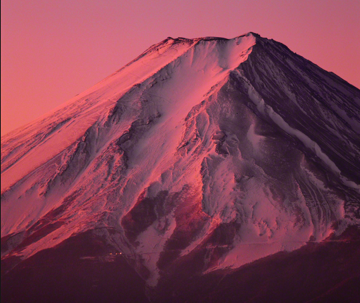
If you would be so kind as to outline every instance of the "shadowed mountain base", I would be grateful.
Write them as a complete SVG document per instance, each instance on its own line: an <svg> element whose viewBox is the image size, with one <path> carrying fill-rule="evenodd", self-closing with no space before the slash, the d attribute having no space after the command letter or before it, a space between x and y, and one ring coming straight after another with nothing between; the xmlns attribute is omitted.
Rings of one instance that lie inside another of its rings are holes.
<svg viewBox="0 0 360 303"><path fill-rule="evenodd" d="M9 271L6 271L16 264L16 260L7 260L2 260L1 295L1 302L129 302L149 302L145 295L145 283L127 262L122 255L115 253L114 249L104 244L102 240L90 233L86 233L71 238L54 248L41 251L28 259L18 264Z"/></svg>
<svg viewBox="0 0 360 303"><path fill-rule="evenodd" d="M132 268L124 257L90 233L73 237L55 248L42 251L11 269L9 260L2 260L2 302L360 302L360 291L358 287L360 280L360 248L357 228L349 228L340 238L322 243L310 243L299 250L288 253L281 252L246 265L237 270L223 270L200 276L204 251L199 250L180 262L175 262L167 270L167 275L161 279L159 285L153 289L146 288L145 283Z"/></svg>

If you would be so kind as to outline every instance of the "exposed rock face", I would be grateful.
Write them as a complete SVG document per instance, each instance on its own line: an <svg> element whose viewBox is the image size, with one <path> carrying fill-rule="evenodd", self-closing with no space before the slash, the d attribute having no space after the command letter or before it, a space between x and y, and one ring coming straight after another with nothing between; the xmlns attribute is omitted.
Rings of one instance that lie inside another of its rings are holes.
<svg viewBox="0 0 360 303"><path fill-rule="evenodd" d="M350 243L359 240L360 200L360 91L333 74L325 71L277 42L250 33L230 40L220 38L176 39L169 38L149 49L128 65L46 117L2 137L2 193L1 212L2 260L5 265L4 278L9 290L25 265L36 269L41 254L55 254L68 244L87 237L101 239L97 256L89 255L86 262L114 262L134 271L134 280L145 281L149 297L158 300L176 300L178 293L171 293L173 277L197 276L195 283L200 288L219 273L237 277L234 272L246 264L263 258L267 260L303 258L313 253L308 245L319 245L314 254L344 239ZM351 282L360 271L359 261L352 266L348 266L339 280L329 282L306 300L319 296L345 279ZM359 249L355 245L335 244L348 253ZM344 231L351 229L351 238L342 237ZM190 300L190 289L186 296L180 300ZM75 243L69 251L78 251ZM75 260L76 253L65 261ZM250 300L251 294L242 300Z"/></svg>

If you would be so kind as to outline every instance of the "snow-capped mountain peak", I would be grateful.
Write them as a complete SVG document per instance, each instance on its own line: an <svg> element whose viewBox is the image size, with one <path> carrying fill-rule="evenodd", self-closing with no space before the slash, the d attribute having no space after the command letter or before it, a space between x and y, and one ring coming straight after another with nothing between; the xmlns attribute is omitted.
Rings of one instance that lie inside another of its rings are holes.
<svg viewBox="0 0 360 303"><path fill-rule="evenodd" d="M3 258L14 256L26 259L47 248L54 247L69 238L90 231L103 238L125 256L139 261L134 266L139 272L145 267L147 274L142 275L150 286L155 286L172 262L183 262L190 255L205 250L201 273L205 274L220 269L235 268L280 251L294 251L310 241L320 242L334 233L340 235L348 226L359 223L360 135L359 90L292 52L284 45L251 33L231 39L209 37L194 39L168 38L150 48L123 68L46 116L15 131L2 138L2 203L1 232L7 247L3 253Z"/></svg>

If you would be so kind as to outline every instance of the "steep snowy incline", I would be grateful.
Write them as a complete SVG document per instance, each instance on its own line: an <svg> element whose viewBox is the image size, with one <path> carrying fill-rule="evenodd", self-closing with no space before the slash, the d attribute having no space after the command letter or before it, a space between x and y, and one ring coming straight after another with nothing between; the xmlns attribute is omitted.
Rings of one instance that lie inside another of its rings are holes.
<svg viewBox="0 0 360 303"><path fill-rule="evenodd" d="M44 249L56 246L70 237L90 230L104 239L127 258L148 285L155 286L170 270L173 265L188 261L194 255L200 256L198 275L225 268L235 268L277 252L296 250L310 241L321 242L332 234L340 235L349 225L359 224L359 147L359 109L360 91L291 52L285 46L250 33L230 40L221 38L175 39L169 38L152 47L125 67L49 115L2 138L2 174L1 235L4 242L3 259L15 256L25 259Z"/></svg>
<svg viewBox="0 0 360 303"><path fill-rule="evenodd" d="M155 160L143 159L141 151L148 143L155 144L146 133L136 158L137 166L154 165L154 161L167 161L162 155L171 157L182 135L182 129L173 127L182 122L192 107L203 100L203 96L228 75L228 71L238 66L245 59L256 39L251 35L230 40L204 39L168 39L152 48L120 71L97 85L54 113L32 125L4 138L2 160L3 191L2 234L19 233L29 227L55 206L59 204L78 178L86 172L87 166L122 134L132 129L137 124L145 123L140 119L151 121L158 117L161 123L150 131L158 137L158 131L164 132L158 140L166 142L168 148L156 143L160 150L155 155ZM60 184L56 184L58 176L67 175L69 170L75 171ZM80 160L76 157L83 149L86 154ZM51 193L47 191L53 185ZM140 169L140 174L147 172Z"/></svg>
<svg viewBox="0 0 360 303"><path fill-rule="evenodd" d="M164 67L186 53L203 39L175 39L169 38L151 47L136 59L114 74L68 102L52 113L26 126L7 135L2 138L2 171L4 179L1 186L2 192L21 178L43 163L50 159L81 137L90 126L94 124L110 111L126 92L135 85L138 85L159 71ZM215 39L212 46L208 45L196 48L196 57L189 60L201 61L205 62L205 58L210 58L215 61L207 66L200 67L208 77L216 76L220 69L223 73L237 66L243 59L237 55L248 49L255 41L253 36L231 40L217 50ZM56 133L56 142L52 139ZM219 70L215 69L216 64ZM16 161L17 165L13 165Z"/></svg>
<svg viewBox="0 0 360 303"><path fill-rule="evenodd" d="M39 166L44 163L69 146L83 135L88 128L94 124L111 110L119 99L134 85L143 81L188 50L195 42L191 40L184 40L176 41L172 39L167 39L161 43L150 48L136 59L120 70L88 90L80 94L49 114L33 123L12 132L2 138L2 165L3 181L1 185L2 192L7 188Z"/></svg>

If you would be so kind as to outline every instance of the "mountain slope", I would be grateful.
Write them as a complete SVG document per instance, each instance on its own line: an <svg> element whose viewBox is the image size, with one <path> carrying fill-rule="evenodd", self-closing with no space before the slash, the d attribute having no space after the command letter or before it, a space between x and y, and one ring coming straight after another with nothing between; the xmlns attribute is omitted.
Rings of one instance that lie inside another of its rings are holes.
<svg viewBox="0 0 360 303"><path fill-rule="evenodd" d="M201 268L193 269L200 275L219 270L236 269L248 263L282 251L293 251L311 242L318 242L340 236L350 226L359 226L360 176L360 90L294 53L280 43L250 33L230 40L221 38L175 39L169 38L151 47L136 59L117 72L48 115L9 134L2 138L2 194L1 211L2 260L15 260L12 266L47 249L56 247L68 239L90 232L102 239L123 256L150 287L154 287L168 277L175 263L183 264L192 255L201 255Z"/></svg>

